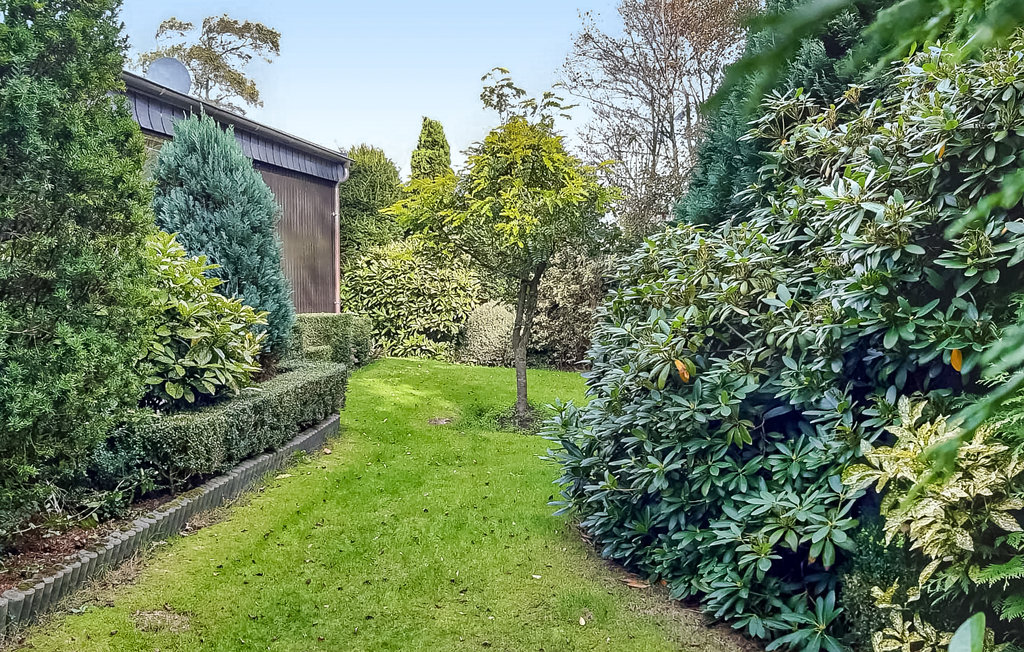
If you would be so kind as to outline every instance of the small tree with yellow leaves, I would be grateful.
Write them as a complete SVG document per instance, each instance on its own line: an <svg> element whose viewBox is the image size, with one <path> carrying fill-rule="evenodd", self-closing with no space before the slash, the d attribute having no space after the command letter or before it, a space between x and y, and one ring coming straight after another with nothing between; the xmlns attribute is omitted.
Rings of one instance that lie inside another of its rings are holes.
<svg viewBox="0 0 1024 652"><path fill-rule="evenodd" d="M602 219L618 192L601 184L597 170L568 153L555 127L555 117L567 108L553 92L546 92L539 98L527 98L525 91L515 86L504 69L495 69L505 75L486 88L481 96L485 106L498 112L503 122L471 149L463 172L412 181L407 187L410 192L390 210L421 239L438 247L469 258L481 273L503 277L517 288L512 344L517 378L516 416L522 425L531 415L527 399L526 353L537 305L540 284L553 256L564 249L583 246L598 235Z"/></svg>

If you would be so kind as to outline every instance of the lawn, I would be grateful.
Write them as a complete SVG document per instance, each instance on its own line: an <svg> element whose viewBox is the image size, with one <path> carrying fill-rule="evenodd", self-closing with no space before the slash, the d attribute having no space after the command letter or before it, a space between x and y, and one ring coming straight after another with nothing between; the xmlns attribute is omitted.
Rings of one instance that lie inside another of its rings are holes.
<svg viewBox="0 0 1024 652"><path fill-rule="evenodd" d="M558 470L540 458L548 444L540 438L496 429L494 417L515 400L512 371L408 360L383 360L353 375L341 435L330 454L303 461L227 512L226 519L158 548L131 583L91 592L67 605L78 612L57 616L28 634L30 649L59 651L120 650L483 650L741 650L727 634L704 628L698 616L665 600L661 589L633 589L622 583L623 574L591 554L572 526L547 506ZM583 383L577 375L537 370L530 375L532 398L538 403L583 397Z"/></svg>

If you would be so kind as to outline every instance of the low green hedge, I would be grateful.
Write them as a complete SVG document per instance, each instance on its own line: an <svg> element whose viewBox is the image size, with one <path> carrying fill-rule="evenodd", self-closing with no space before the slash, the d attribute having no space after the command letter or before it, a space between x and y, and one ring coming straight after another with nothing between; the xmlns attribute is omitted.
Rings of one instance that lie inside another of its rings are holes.
<svg viewBox="0 0 1024 652"><path fill-rule="evenodd" d="M361 315L353 315L351 342L355 367L360 367L370 363L373 359L374 355L373 350L373 339L372 324L369 318Z"/></svg>
<svg viewBox="0 0 1024 652"><path fill-rule="evenodd" d="M114 467L147 469L158 484L177 490L194 477L220 472L247 458L281 446L305 428L316 424L339 410L343 402L348 373L346 365L329 362L299 363L293 368L258 386L245 389L237 398L197 411L163 415L151 412L141 414L130 424L120 429L107 443L102 459Z"/></svg>
<svg viewBox="0 0 1024 652"><path fill-rule="evenodd" d="M293 353L307 361L328 361L345 364L351 368L361 367L372 360L371 326L368 318L351 313L312 313L297 315L293 336Z"/></svg>

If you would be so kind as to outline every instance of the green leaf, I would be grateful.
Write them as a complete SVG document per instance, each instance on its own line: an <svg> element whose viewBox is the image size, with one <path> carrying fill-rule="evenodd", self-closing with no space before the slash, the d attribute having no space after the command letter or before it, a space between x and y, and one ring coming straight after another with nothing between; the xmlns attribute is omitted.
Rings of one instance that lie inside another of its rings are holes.
<svg viewBox="0 0 1024 652"><path fill-rule="evenodd" d="M886 349L893 349L899 340L899 332L895 329L889 329L886 333L883 340L883 344Z"/></svg>
<svg viewBox="0 0 1024 652"><path fill-rule="evenodd" d="M984 652L984 643L986 627L986 618L984 613L977 613L959 627L955 633L950 643L949 652Z"/></svg>
<svg viewBox="0 0 1024 652"><path fill-rule="evenodd" d="M165 382L165 390L172 398L177 399L181 399L184 394L184 388L179 384L172 381Z"/></svg>

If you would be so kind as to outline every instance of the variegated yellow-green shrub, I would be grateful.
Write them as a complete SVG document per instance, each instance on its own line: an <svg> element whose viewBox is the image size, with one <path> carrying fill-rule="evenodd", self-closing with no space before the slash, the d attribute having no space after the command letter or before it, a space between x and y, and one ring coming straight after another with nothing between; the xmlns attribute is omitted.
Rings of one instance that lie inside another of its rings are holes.
<svg viewBox="0 0 1024 652"><path fill-rule="evenodd" d="M892 446L875 448L865 443L862 449L868 465L852 465L843 475L844 484L856 490L873 486L882 496L881 506L887 543L905 535L911 547L926 558L917 586L906 588L905 597L897 585L875 592L879 607L892 610L891 627L874 635L876 652L900 649L907 644L926 647L946 645L951 634L941 633L913 611L914 604L926 596L929 602L955 601L971 612L988 612L1004 622L995 628L1020 628L1024 620L1024 529L1020 524L1024 503L1024 466L1020 447L1002 436L1002 429L1009 421L997 418L981 427L958 451L954 473L939 481L923 482L931 471L924 452L960 435L960 430L943 416L925 420L926 401L914 403L904 396L899 403L900 424L886 429L897 439Z"/></svg>

